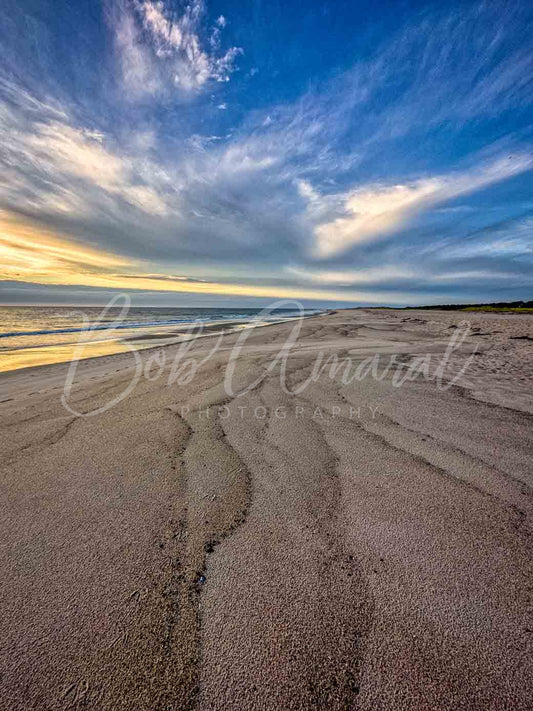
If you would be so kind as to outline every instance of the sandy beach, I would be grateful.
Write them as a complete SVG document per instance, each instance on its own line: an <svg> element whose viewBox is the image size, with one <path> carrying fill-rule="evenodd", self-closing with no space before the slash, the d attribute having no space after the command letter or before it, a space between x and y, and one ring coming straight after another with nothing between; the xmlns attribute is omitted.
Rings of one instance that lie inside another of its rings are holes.
<svg viewBox="0 0 533 711"><path fill-rule="evenodd" d="M190 344L189 364L169 383L179 345L142 352L142 373L131 352L79 362L66 408L62 400L68 363L0 373L1 489L1 708L11 711L77 709L129 711L264 711L360 709L364 711L530 709L533 695L531 526L533 474L533 315L354 309L306 318L285 359L277 357L295 325L291 322L251 329L235 363L229 394L227 366L240 333L227 333L213 354L214 335ZM366 377L342 380L347 370L326 368L312 378L320 352L356 367L378 354L377 375L395 355L399 366L376 378L369 363ZM464 339L450 352L450 340L465 318L471 323ZM429 354L412 376L400 385L392 378ZM449 349L441 386L428 376Z"/></svg>

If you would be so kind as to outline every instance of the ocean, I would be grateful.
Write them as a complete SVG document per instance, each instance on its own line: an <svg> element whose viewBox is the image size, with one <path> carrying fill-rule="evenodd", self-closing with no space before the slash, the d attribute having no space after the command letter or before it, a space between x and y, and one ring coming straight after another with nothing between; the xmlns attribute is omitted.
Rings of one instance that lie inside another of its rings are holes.
<svg viewBox="0 0 533 711"><path fill-rule="evenodd" d="M127 350L148 348L191 337L191 333L198 333L200 322L205 332L242 328L256 321L263 309L255 308L180 308L143 307L131 308L125 313L118 306L106 310L102 307L1 306L0 311L0 372L35 366L69 361L79 345L83 342L83 350L78 349L78 357L87 358L123 352ZM277 309L261 317L260 322L281 321L297 317L299 313L289 309ZM304 311L305 316L320 313L318 309Z"/></svg>

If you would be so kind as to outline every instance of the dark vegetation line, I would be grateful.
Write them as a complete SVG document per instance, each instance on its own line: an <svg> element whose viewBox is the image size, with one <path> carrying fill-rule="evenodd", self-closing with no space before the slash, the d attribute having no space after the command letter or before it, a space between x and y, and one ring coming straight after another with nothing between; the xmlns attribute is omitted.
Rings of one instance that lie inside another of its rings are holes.
<svg viewBox="0 0 533 711"><path fill-rule="evenodd" d="M501 302L484 303L484 304L477 303L457 304L422 305L416 306L394 307L383 306L363 307L365 310L372 309L381 309L410 310L414 309L421 310L437 310L460 311L468 310L469 311L502 311L525 312L533 312L533 300L527 301Z"/></svg>
<svg viewBox="0 0 533 711"><path fill-rule="evenodd" d="M458 310L470 309L481 310L516 309L533 309L533 300L528 301L498 302L479 304L474 303L466 304L450 304L426 306L408 307L404 307L404 309L410 309L414 308L421 309Z"/></svg>

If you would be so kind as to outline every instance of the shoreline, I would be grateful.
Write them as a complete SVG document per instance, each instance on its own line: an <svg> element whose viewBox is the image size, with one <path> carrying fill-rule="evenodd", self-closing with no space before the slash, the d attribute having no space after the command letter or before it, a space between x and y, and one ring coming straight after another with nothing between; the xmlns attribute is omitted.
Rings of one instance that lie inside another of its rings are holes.
<svg viewBox="0 0 533 711"><path fill-rule="evenodd" d="M224 328L220 322L207 323L204 330L216 332L201 333L190 337L185 336L179 341L168 343L162 342L156 345L150 345L134 349L139 352L153 349L170 347L181 342L223 334L238 332L240 326L246 326L249 321L227 321L228 327ZM108 343L111 348L120 344L128 344L144 340L152 340L158 338L158 334L146 334L120 338L116 340L111 339L93 342L93 344L104 346ZM70 357L57 361L4 369L0 366L0 375L19 371L51 366L68 364L73 356L69 352ZM79 359L84 361L123 355L127 355L132 350L126 345L123 350L112 351L84 357L80 355ZM56 346L47 345L39 346L29 346L11 351L15 353L44 348L67 348L74 351L78 344L70 343ZM261 323L253 326L253 328L260 328L293 320L297 317L274 321ZM324 314L312 314L301 318L308 318ZM192 324L184 324L182 328L187 328ZM180 336L178 331L172 336L175 337ZM221 330L214 330L220 326ZM0 351L0 360L3 355Z"/></svg>

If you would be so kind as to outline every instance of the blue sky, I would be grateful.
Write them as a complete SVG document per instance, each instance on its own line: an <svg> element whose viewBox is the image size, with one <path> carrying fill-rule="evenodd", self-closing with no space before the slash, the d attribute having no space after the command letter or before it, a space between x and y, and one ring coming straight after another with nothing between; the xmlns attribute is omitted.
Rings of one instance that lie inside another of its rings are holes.
<svg viewBox="0 0 533 711"><path fill-rule="evenodd" d="M529 2L441 3L391 2L270 2L106 0L6 0L0 13L0 303L101 303L118 291L129 291L137 304L255 305L279 297L295 297L308 304L325 302L398 305L527 299L533 294L533 8Z"/></svg>

